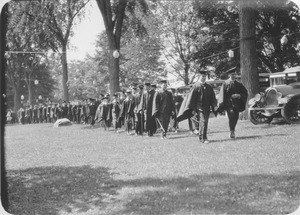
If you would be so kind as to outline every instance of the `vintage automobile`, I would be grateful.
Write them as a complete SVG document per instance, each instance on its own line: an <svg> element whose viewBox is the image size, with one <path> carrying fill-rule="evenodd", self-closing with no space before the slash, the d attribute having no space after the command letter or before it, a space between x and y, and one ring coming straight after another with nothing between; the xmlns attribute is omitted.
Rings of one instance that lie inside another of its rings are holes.
<svg viewBox="0 0 300 215"><path fill-rule="evenodd" d="M269 78L270 82L270 87L267 88L264 93L256 94L254 98L250 99L248 103L249 105L248 112L250 121L254 124L270 123L275 118L282 117L287 123L292 124L300 124L300 66L297 67L289 68L282 72L274 73L270 74Z"/></svg>

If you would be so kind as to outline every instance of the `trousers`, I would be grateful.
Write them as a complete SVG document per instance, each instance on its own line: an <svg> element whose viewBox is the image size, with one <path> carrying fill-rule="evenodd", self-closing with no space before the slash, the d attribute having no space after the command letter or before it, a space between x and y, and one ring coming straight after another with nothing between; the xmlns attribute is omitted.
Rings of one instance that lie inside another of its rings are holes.
<svg viewBox="0 0 300 215"><path fill-rule="evenodd" d="M195 127L198 131L199 129L199 135L202 140L206 140L207 139L207 135L208 123L210 112L209 110L197 110L197 115L198 123L195 123Z"/></svg>
<svg viewBox="0 0 300 215"><path fill-rule="evenodd" d="M235 108L231 107L227 107L226 109L227 115L229 119L229 125L230 131L235 131L235 128L237 124L239 116L239 111Z"/></svg>

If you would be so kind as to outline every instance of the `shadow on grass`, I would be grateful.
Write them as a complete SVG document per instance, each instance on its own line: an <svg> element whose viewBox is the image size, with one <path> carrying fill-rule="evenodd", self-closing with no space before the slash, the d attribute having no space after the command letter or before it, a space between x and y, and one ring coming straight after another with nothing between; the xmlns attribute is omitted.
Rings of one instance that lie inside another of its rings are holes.
<svg viewBox="0 0 300 215"><path fill-rule="evenodd" d="M82 129L92 129L101 128L103 127L99 125L101 124L96 124L93 126L90 124L84 124L86 125L82 125L81 128Z"/></svg>
<svg viewBox="0 0 300 215"><path fill-rule="evenodd" d="M176 133L172 131L173 132L167 132L167 138L170 139L174 139L172 140L186 138L197 137L197 135L196 134L192 134L189 130L181 130L181 131Z"/></svg>
<svg viewBox="0 0 300 215"><path fill-rule="evenodd" d="M141 187L143 186L160 187L161 189L150 190L146 191L130 200L125 204L125 208L121 211L111 214L154 214L158 215L171 214L281 214L290 213L296 210L300 203L300 191L299 172L293 172L285 176L265 175L244 175L220 174L200 175L192 176L188 178L177 178L169 180L147 179L127 182L127 186L136 186Z"/></svg>
<svg viewBox="0 0 300 215"><path fill-rule="evenodd" d="M283 120L279 120L281 121L276 121L269 123L264 123L256 125L252 124L249 124L249 126L245 126L244 130L245 129L255 129L255 127L259 127L261 129L271 129L275 128L279 126L293 126L293 124L289 124L285 121ZM294 125L296 125L295 123Z"/></svg>
<svg viewBox="0 0 300 215"><path fill-rule="evenodd" d="M63 211L70 212L74 209L80 212L89 210L91 207L96 206L104 207L105 204L101 201L107 196L116 194L117 187L112 180L112 174L105 168L92 168L88 166L83 166L81 167L48 167L32 168L23 170L19 170L8 171L8 183L10 212L14 214L58 214L59 211Z"/></svg>
<svg viewBox="0 0 300 215"><path fill-rule="evenodd" d="M270 134L260 135L244 136L239 136L235 138L236 140L251 139L266 137L272 136L270 137L278 136L282 137L283 136L288 136L288 134L282 134L278 133L276 134Z"/></svg>
<svg viewBox="0 0 300 215"><path fill-rule="evenodd" d="M172 136L168 135L170 136L167 135L167 139L174 140L179 139L183 139L184 137L185 141L189 140L186 138L193 138L198 136L195 135L187 134L184 136L185 135Z"/></svg>
<svg viewBox="0 0 300 215"><path fill-rule="evenodd" d="M259 135L243 136L238 136L233 139L229 138L229 137L225 139L217 140L212 140L210 141L211 143L216 142L234 141L243 140L252 139L256 139L266 137L272 136L270 137L279 136L288 136L288 134L267 134L265 135Z"/></svg>
<svg viewBox="0 0 300 215"><path fill-rule="evenodd" d="M157 215L172 214L206 214L210 213L217 214L283 214L290 213L296 210L300 203L300 172L296 171L277 175L266 175L262 174L254 175L208 174L166 179L154 178L146 178L131 180L114 180L108 168L93 168L87 166L80 167L45 167L20 170L8 171L9 194L10 212L14 214L62 214L90 214L89 209L98 209L98 213L115 215L120 214L153 214Z"/></svg>
<svg viewBox="0 0 300 215"><path fill-rule="evenodd" d="M208 131L208 134L223 133L228 133L229 135L229 131L227 130L221 130L217 131L213 130L214 131Z"/></svg>

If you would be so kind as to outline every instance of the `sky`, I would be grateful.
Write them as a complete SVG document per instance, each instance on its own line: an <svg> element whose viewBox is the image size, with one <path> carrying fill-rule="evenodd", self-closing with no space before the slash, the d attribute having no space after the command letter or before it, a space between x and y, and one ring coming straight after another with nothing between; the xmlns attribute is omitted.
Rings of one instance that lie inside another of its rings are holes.
<svg viewBox="0 0 300 215"><path fill-rule="evenodd" d="M85 17L78 25L74 26L74 36L70 40L70 48L68 51L68 60L83 60L87 54L93 54L95 51L95 44L97 36L105 29L101 13L95 0L91 0L87 6L86 14Z"/></svg>

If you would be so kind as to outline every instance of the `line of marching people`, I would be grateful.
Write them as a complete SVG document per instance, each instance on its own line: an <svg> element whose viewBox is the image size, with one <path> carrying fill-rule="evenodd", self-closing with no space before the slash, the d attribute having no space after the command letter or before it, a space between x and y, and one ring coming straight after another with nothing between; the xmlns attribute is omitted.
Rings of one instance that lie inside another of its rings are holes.
<svg viewBox="0 0 300 215"><path fill-rule="evenodd" d="M169 91L167 87L167 80L161 80L158 85L147 82L143 84L133 86L129 89L123 92L118 92L111 96L108 94L100 96L99 100L90 98L81 102L73 103L52 104L50 101L47 105L40 104L39 106L21 108L16 115L20 123L42 123L55 122L57 119L66 118L75 123L91 124L93 128L95 123L99 123L107 130L112 127L115 132L119 132L120 128L124 127L128 135L146 135L151 138L157 130L161 130L161 138L166 140L168 131L172 129L178 130L178 122L188 119L190 131L194 131L199 137L200 142L209 143L207 133L209 117L212 112L215 116L226 111L229 120L230 138L235 138L235 130L239 117L239 113L244 111L248 95L247 89L236 78L238 71L236 67L226 71L229 78L223 82L217 101L213 87L206 82L207 76L207 71L199 71L199 81L193 84L189 92L184 98L175 91Z"/></svg>
<svg viewBox="0 0 300 215"><path fill-rule="evenodd" d="M161 138L164 140L169 129L177 131L178 127L178 122L176 121L176 117L184 97L178 95L174 88L171 93L167 88L167 80L161 80L158 85L147 83L136 85L124 92L115 93L111 98L108 94L102 98L95 115L95 121L92 125L95 123L100 123L104 126L105 130L111 127L117 132L119 132L123 125L128 135L135 135L137 136L145 134L149 137L156 133L157 129L161 129Z"/></svg>
<svg viewBox="0 0 300 215"><path fill-rule="evenodd" d="M150 137L160 128L162 131L162 138L166 138L166 134L168 130L173 130L177 131L179 127L176 121L176 116L183 100L182 96L177 94L177 90L167 91L167 82L164 80L159 83L159 87L155 84L146 83L138 85L134 85L126 91L118 92L111 96L108 94L105 95L101 94L98 100L92 98L86 99L82 101L72 102L53 103L49 101L45 104L22 106L14 115L10 109L7 113L7 122L13 123L12 118L16 118L16 121L20 124L45 123L54 123L59 119L68 119L72 122L78 124L90 124L93 128L95 123L99 123L106 130L113 128L115 132L119 132L121 128L125 128L128 135L146 135ZM14 117L10 116L17 115Z"/></svg>
<svg viewBox="0 0 300 215"><path fill-rule="evenodd" d="M199 141L205 143L209 143L207 132L210 115L212 112L215 116L226 111L229 121L229 137L235 140L235 130L239 117L239 113L245 110L248 93L246 88L236 78L238 71L237 66L225 72L229 77L222 85L217 99L213 87L206 82L208 71L199 71L199 81L194 84L185 98L181 98L181 103L176 106L177 96L168 91L167 86L167 81L163 80L159 82L159 88L157 91L157 85L153 84L147 83L131 90L126 91L126 96L120 99L117 92L110 101L106 95L97 110L95 118L96 122L103 122L105 127L110 127L110 122L116 131L116 133L123 123L128 134L143 135L144 131L150 138L159 128L161 131L161 138L166 139L172 117L175 122L174 128L178 128L178 122L188 119L189 121L190 130L196 130L199 137Z"/></svg>
<svg viewBox="0 0 300 215"><path fill-rule="evenodd" d="M67 102L63 101L62 104L55 104L50 101L45 104L33 105L22 107L18 110L16 114L11 110L7 110L7 123L13 123L17 122L20 124L45 123L53 123L59 119L66 118L73 122L78 124L82 123L87 124L92 122L94 118L96 111L97 107L96 100L92 99L86 99L86 100L75 102Z"/></svg>

